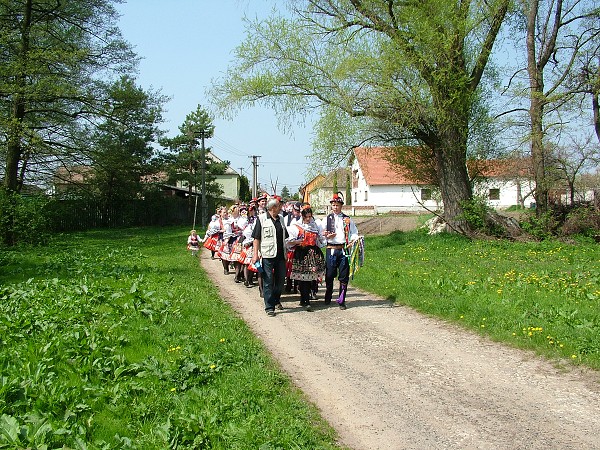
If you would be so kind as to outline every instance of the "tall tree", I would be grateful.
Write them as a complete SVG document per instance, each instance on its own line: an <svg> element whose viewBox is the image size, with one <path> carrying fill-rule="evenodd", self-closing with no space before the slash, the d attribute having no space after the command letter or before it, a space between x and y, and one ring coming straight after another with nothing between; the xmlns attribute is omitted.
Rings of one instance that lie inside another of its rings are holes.
<svg viewBox="0 0 600 450"><path fill-rule="evenodd" d="M250 186L250 183L248 179L245 175L241 175L240 180L239 199L244 202L249 202L252 198L252 194Z"/></svg>
<svg viewBox="0 0 600 450"><path fill-rule="evenodd" d="M550 165L551 153L547 147L546 141L553 132L557 135L563 131L566 108L579 92L586 91L586 86L590 86L590 81L579 76L582 70L581 63L585 59L585 69L589 70L588 62L596 60L600 54L599 42L600 32L600 6L597 1L577 0L556 0L545 2L537 0L522 0L522 13L526 21L527 72L529 81L529 111L531 154L536 185L535 196L538 215L548 211L549 191L551 184Z"/></svg>
<svg viewBox="0 0 600 450"><path fill-rule="evenodd" d="M119 31L114 25L118 17L113 5L117 0L85 0L66 2L43 0L1 0L0 5L0 90L0 135L4 144L4 186L10 193L19 191L28 170L28 164L40 155L58 156L75 150L81 143L79 133L84 123L93 123L100 112L99 106L105 99L104 84L98 80L117 74L132 71L137 61L134 54L122 39Z"/></svg>
<svg viewBox="0 0 600 450"><path fill-rule="evenodd" d="M410 2L395 0L307 0L293 7L293 19L275 16L266 21L250 23L247 40L238 47L236 62L213 90L216 101L225 110L259 102L265 103L284 115L307 111L321 106L321 118L318 125L319 135L330 137L329 157L339 162L346 158L351 146L378 139L384 129L393 142L420 143L426 157L433 159L436 176L442 194L446 222L454 231L468 231L468 226L462 215L464 203L473 197L466 167L466 158L469 129L481 82L496 38L508 10L510 0L477 1L429 0ZM335 154L333 146L344 141L342 152ZM345 143L344 136L353 136L354 142ZM327 158L318 148L320 162Z"/></svg>
<svg viewBox="0 0 600 450"><path fill-rule="evenodd" d="M158 126L162 121L162 106L166 99L157 93L147 92L137 86L132 78L125 76L108 87L109 109L106 114L107 118L98 125L92 140L92 150L89 154L93 171L92 185L96 188L96 195L100 197L106 205L113 205L123 200L135 198L142 190L141 182L142 176L150 174L153 170L151 162L154 152L153 142L157 142L162 133Z"/></svg>
<svg viewBox="0 0 600 450"><path fill-rule="evenodd" d="M183 123L179 128L180 134L172 138L161 139L161 144L171 152L167 155L163 155L165 165L169 174L169 179L173 182L182 182L188 186L189 201L189 211L192 212L192 202L199 191L205 200L207 196L217 197L223 193L215 180L215 175L223 174L230 162L224 161L219 161L210 154L210 149L205 147L204 140L213 137L214 128L212 116L199 104L195 111L188 114ZM201 204L202 220L206 218L206 204Z"/></svg>

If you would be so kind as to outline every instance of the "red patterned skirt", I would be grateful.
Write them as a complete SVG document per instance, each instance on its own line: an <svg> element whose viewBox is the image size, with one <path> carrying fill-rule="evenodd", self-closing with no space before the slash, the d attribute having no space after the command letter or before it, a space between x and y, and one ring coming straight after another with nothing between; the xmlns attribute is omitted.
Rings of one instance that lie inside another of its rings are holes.
<svg viewBox="0 0 600 450"><path fill-rule="evenodd" d="M203 246L207 249L211 251L216 251L217 249L217 245L219 238L218 233L208 237L203 244Z"/></svg>
<svg viewBox="0 0 600 450"><path fill-rule="evenodd" d="M221 243L218 249L218 255L220 259L227 261L232 261L231 257L233 249L233 246L237 238L236 236L232 236L225 240L218 241Z"/></svg>
<svg viewBox="0 0 600 450"><path fill-rule="evenodd" d="M294 258L295 248L291 250L288 250L286 257L286 277L288 277L289 279L292 269L292 263Z"/></svg>
<svg viewBox="0 0 600 450"><path fill-rule="evenodd" d="M244 265L249 265L251 262L253 254L253 246L251 245L249 246L242 246L242 250L238 259L238 262Z"/></svg>
<svg viewBox="0 0 600 450"><path fill-rule="evenodd" d="M238 237L232 246L232 250L230 256L229 261L235 262L239 262L240 257L243 250L242 242L243 238L244 237Z"/></svg>

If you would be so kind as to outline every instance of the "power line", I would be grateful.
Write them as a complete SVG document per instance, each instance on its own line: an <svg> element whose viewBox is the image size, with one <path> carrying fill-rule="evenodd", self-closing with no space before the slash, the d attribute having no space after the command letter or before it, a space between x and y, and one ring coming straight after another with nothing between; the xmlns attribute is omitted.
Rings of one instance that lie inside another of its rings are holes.
<svg viewBox="0 0 600 450"><path fill-rule="evenodd" d="M250 156L249 154L240 150L234 146L228 143L219 137L213 136L213 138L217 143L218 145L214 147L216 147L223 151L233 154L237 156L244 156L242 157Z"/></svg>

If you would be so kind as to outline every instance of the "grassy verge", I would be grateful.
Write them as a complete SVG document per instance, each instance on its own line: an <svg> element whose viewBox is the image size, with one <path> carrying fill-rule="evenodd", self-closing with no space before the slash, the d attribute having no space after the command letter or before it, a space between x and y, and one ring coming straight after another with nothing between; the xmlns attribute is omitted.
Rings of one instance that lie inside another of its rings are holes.
<svg viewBox="0 0 600 450"><path fill-rule="evenodd" d="M210 448L215 449L336 448L334 433L279 370L245 325L218 296L218 292L185 250L187 228L95 231L56 238L48 247L0 253L0 448L156 449L173 448Z"/></svg>
<svg viewBox="0 0 600 450"><path fill-rule="evenodd" d="M558 242L514 243L503 241L472 241L453 235L427 236L422 230L409 233L396 232L386 236L367 237L365 266L358 272L352 284L430 315L451 321L496 340L521 348L530 349L544 356L600 369L600 245L590 241L571 245Z"/></svg>

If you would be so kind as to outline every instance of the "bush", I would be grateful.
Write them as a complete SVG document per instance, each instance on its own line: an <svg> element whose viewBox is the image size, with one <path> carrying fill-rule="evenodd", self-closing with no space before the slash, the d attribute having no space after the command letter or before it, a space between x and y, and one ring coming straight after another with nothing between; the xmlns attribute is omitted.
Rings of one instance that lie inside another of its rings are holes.
<svg viewBox="0 0 600 450"><path fill-rule="evenodd" d="M541 239L547 239L553 237L556 233L559 223L551 210L539 216L532 214L527 217L521 224L522 229L536 238Z"/></svg>
<svg viewBox="0 0 600 450"><path fill-rule="evenodd" d="M527 218L521 225L523 229L536 237L543 239L559 236L564 236L581 235L590 237L600 234L600 212L588 204L580 203L573 205L552 205L550 210L538 217L534 215Z"/></svg>
<svg viewBox="0 0 600 450"><path fill-rule="evenodd" d="M49 235L47 224L43 210L48 201L46 197L42 196L24 196L18 193L10 193L3 189L0 189L0 234L5 245L15 245L19 243L24 243L36 245L46 241Z"/></svg>
<svg viewBox="0 0 600 450"><path fill-rule="evenodd" d="M600 212L594 208L588 205L581 205L569 212L560 230L561 234L567 236L577 234L591 237L600 234Z"/></svg>
<svg viewBox="0 0 600 450"><path fill-rule="evenodd" d="M504 234L504 230L502 228L497 222L490 220L490 216L495 212L493 210L489 205L486 198L482 196L475 196L469 201L462 203L463 211L462 217L466 220L471 230L493 236L500 236Z"/></svg>

